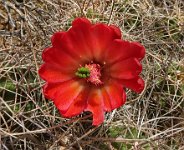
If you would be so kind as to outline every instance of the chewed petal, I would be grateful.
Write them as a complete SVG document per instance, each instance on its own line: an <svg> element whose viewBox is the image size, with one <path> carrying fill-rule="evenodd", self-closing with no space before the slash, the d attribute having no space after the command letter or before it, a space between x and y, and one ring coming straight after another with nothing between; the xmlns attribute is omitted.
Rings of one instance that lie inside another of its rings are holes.
<svg viewBox="0 0 184 150"><path fill-rule="evenodd" d="M133 57L138 59L140 61L144 57L145 53L145 48L140 44L136 42L131 42L118 39L117 39L113 41L110 46L107 50L105 54L104 55L104 59L108 61L106 62L112 63L116 63L114 62L122 60L127 59Z"/></svg>
<svg viewBox="0 0 184 150"><path fill-rule="evenodd" d="M90 92L87 102L88 102L88 105L86 110L92 112L93 116L93 125L100 125L104 120L104 114L103 105L103 101L100 89L92 89Z"/></svg>
<svg viewBox="0 0 184 150"><path fill-rule="evenodd" d="M68 108L69 109L62 111L64 110L60 110L60 113L65 117L72 117L77 115L83 112L84 110L84 108L85 110L87 106L87 102L89 91L89 90L90 89L86 88L84 89L83 89L73 101Z"/></svg>
<svg viewBox="0 0 184 150"><path fill-rule="evenodd" d="M44 93L46 97L51 99L55 104L58 109L63 111L64 112L68 109L73 102L83 90L85 88L80 84L81 83L73 79L62 83L47 83L45 87L44 88Z"/></svg>
<svg viewBox="0 0 184 150"><path fill-rule="evenodd" d="M126 94L124 90L122 85L115 81L111 81L110 83L103 88L102 87L102 92L101 90L103 97L104 107L105 111L111 111L116 108L118 108L124 104L126 100Z"/></svg>
<svg viewBox="0 0 184 150"><path fill-rule="evenodd" d="M139 76L137 77L129 80L125 80L121 79L123 80L118 80L118 82L122 84L124 86L131 89L136 92L139 93L143 91L144 87L144 80L140 77Z"/></svg>
<svg viewBox="0 0 184 150"><path fill-rule="evenodd" d="M124 60L116 62L116 63L111 66L110 70L110 74L112 78L121 79L131 79L136 77L140 74L142 70L142 66L136 58L130 58L125 60Z"/></svg>

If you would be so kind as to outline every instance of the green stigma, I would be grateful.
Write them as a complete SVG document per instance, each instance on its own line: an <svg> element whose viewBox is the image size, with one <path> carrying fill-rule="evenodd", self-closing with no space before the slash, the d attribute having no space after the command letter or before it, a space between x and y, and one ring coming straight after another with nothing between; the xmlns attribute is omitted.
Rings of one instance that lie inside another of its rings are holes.
<svg viewBox="0 0 184 150"><path fill-rule="evenodd" d="M88 68L82 67L80 68L78 68L77 73L76 71L75 75L81 78L86 78L90 76L90 72Z"/></svg>

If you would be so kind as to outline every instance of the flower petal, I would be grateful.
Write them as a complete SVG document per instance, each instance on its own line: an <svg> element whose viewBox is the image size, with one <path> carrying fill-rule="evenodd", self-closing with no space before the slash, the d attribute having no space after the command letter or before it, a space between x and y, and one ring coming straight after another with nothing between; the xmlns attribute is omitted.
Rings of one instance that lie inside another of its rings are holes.
<svg viewBox="0 0 184 150"><path fill-rule="evenodd" d="M87 106L87 100L89 92L89 88L86 88L82 90L79 94L73 101L70 105L68 109L63 111L61 109L60 112L64 117L72 117L77 115L84 111L84 110Z"/></svg>
<svg viewBox="0 0 184 150"><path fill-rule="evenodd" d="M80 35L82 31L83 32L85 33L83 33L84 35L87 30L87 33L89 29L91 25L91 24L89 20L85 18L76 18L72 23L72 28L70 28L69 31L72 29L73 31L73 28L75 28L74 30L77 30L75 31L79 30ZM61 48L61 47L66 45L67 43L63 42L63 41L68 33L68 31L66 32L58 32L54 33L52 37L51 36L51 40L53 47ZM73 43L68 43L70 44L71 44Z"/></svg>
<svg viewBox="0 0 184 150"><path fill-rule="evenodd" d="M64 112L66 111L73 102L83 90L84 88L81 84L81 83L75 80L71 80L61 83L47 83L45 87L44 88L44 93L46 97L51 99L55 104L58 109Z"/></svg>
<svg viewBox="0 0 184 150"><path fill-rule="evenodd" d="M144 88L144 81L141 77L137 77L129 80L125 80L121 79L123 80L118 80L118 82L122 84L124 86L131 89L136 92L138 93L142 92L142 91Z"/></svg>
<svg viewBox="0 0 184 150"><path fill-rule="evenodd" d="M63 43L61 42L63 37L66 33L67 32L56 32L52 35L51 40L52 46L56 48L62 48L60 47L66 43Z"/></svg>
<svg viewBox="0 0 184 150"><path fill-rule="evenodd" d="M145 48L140 44L136 42L131 42L118 39L117 39L113 41L110 46L107 50L105 54L104 53L105 60L109 63L115 63L117 61L126 59L131 57L135 57L136 58L140 61L144 57L145 53Z"/></svg>
<svg viewBox="0 0 184 150"><path fill-rule="evenodd" d="M43 51L42 56L43 61L45 61L47 63L57 66L61 69L65 69L66 71L66 66L68 71L72 70L72 71L78 67L78 60L75 59L69 55L61 49L56 48L52 47L48 48L47 48Z"/></svg>
<svg viewBox="0 0 184 150"><path fill-rule="evenodd" d="M101 124L104 120L104 114L103 105L103 101L100 89L91 89L88 99L88 105L86 110L92 112L93 116L93 125L97 125Z"/></svg>
<svg viewBox="0 0 184 150"><path fill-rule="evenodd" d="M121 39L121 35L122 37L121 32L120 28L118 28L118 27L114 25L113 25L108 26L112 29L115 34L115 39Z"/></svg>
<svg viewBox="0 0 184 150"><path fill-rule="evenodd" d="M104 24L100 23L101 24L96 24L92 26L91 31L91 45L93 53L94 56L96 61L100 61L102 56L104 55L104 53L108 47L114 39L119 38L119 34L116 28L115 30L115 27L110 27Z"/></svg>
<svg viewBox="0 0 184 150"><path fill-rule="evenodd" d="M88 59L92 57L92 55L90 55L90 50L88 45L90 42L89 38L90 34L89 35L90 31L91 24L90 21L84 18L76 18L72 23L72 27L66 32L55 32L51 39L53 47L55 47L63 51L64 51L70 55L74 58L78 60L84 59L85 60L90 60Z"/></svg>
<svg viewBox="0 0 184 150"><path fill-rule="evenodd" d="M84 18L76 18L72 23L72 27L77 26L84 27L82 26L86 27L84 26L89 26L90 27L92 25L90 21L88 19Z"/></svg>
<svg viewBox="0 0 184 150"><path fill-rule="evenodd" d="M135 58L130 58L125 60L119 61L117 62L110 67L110 73L111 77L119 79L131 79L136 77L140 74L142 70L142 66L139 61Z"/></svg>
<svg viewBox="0 0 184 150"><path fill-rule="evenodd" d="M69 48L68 46L68 50L70 50L71 49L75 55L79 57L81 59L88 61L90 61L93 57L90 45L90 35L89 31L90 32L88 28L86 26L86 28L78 26L74 26L76 27L71 28L68 32L66 39L66 40L70 41L73 47L71 47L71 44ZM72 50L73 49L75 50Z"/></svg>
<svg viewBox="0 0 184 150"><path fill-rule="evenodd" d="M107 111L111 111L116 108L118 108L124 104L126 100L126 94L124 90L122 85L117 82L113 81L111 81L110 83L103 88L102 89L102 93L104 105L104 110Z"/></svg>
<svg viewBox="0 0 184 150"><path fill-rule="evenodd" d="M62 68L65 68L65 69L66 70L65 72L62 70L65 70L63 69L60 69L63 67L59 68L58 66L49 64L50 63L45 63L40 67L39 72L39 74L42 79L48 82L63 82L71 79L75 77L75 73L70 73L68 72L66 73L67 70L68 71L65 66Z"/></svg>
<svg viewBox="0 0 184 150"><path fill-rule="evenodd" d="M87 110L92 112L93 116L93 125L98 125L102 123L104 119L104 111L111 111L116 108L118 108L124 104L126 100L126 94L124 90L123 91L123 86L114 80L112 80L106 85L100 89L92 89L92 90L89 95L88 102Z"/></svg>
<svg viewBox="0 0 184 150"><path fill-rule="evenodd" d="M79 65L77 61L73 59L73 58L63 51L60 50L56 48L50 47L52 48L49 48L45 49L42 55L42 57L45 62L40 68L39 71L40 76L45 80L49 82L62 82L70 79L74 77L75 77L75 73Z"/></svg>

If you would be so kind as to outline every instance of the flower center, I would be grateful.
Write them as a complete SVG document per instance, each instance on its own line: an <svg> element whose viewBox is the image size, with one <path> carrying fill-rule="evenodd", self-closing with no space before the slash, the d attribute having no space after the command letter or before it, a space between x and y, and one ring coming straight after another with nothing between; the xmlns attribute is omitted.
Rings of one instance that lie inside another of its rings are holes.
<svg viewBox="0 0 184 150"><path fill-rule="evenodd" d="M76 71L75 75L81 78L85 78L87 82L89 82L96 85L96 86L99 85L103 84L104 83L100 80L101 74L101 68L99 64L95 64L91 63L93 64L86 64L85 67L82 67L78 68L77 73Z"/></svg>

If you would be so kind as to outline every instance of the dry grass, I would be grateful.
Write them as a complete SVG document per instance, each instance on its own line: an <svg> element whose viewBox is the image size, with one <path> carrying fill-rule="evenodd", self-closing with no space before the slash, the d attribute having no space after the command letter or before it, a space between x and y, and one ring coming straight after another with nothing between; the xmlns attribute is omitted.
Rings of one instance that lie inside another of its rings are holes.
<svg viewBox="0 0 184 150"><path fill-rule="evenodd" d="M184 56L184 0L113 0L51 0L0 0L0 109L1 123L0 132L1 140L0 149L4 150L13 149L18 150L47 149L52 150L73 149L96 150L100 149L135 150L141 149L150 150L154 149L163 150L184 150ZM110 113L106 114L106 119L103 125L96 127L91 126L91 115L86 113L72 119L67 119L61 118L52 102L44 99L41 88L44 83L39 77L37 71L42 62L41 57L42 50L50 44L50 37L55 31L66 30L70 27L71 21L78 16L85 16L95 22L99 21L116 25L120 27L122 31L124 39L135 41L139 41L147 48L147 54L143 62L144 69L143 76L146 82L145 90L139 95L127 90L128 99L126 105Z"/></svg>

